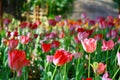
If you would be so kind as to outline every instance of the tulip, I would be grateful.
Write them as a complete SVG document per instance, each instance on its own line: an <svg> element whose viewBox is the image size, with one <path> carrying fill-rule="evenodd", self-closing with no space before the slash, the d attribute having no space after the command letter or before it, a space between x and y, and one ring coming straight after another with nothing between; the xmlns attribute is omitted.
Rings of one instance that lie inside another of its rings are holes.
<svg viewBox="0 0 120 80"><path fill-rule="evenodd" d="M78 40L78 36L76 36L74 37L74 41L76 44L80 44L81 43L79 39Z"/></svg>
<svg viewBox="0 0 120 80"><path fill-rule="evenodd" d="M60 42L55 40L53 41L52 42L52 47L54 48L58 48L60 46Z"/></svg>
<svg viewBox="0 0 120 80"><path fill-rule="evenodd" d="M73 54L72 56L72 54L64 50L57 50L54 55L53 58L53 63L58 66L61 66L67 63L68 61L69 63L72 59Z"/></svg>
<svg viewBox="0 0 120 80"><path fill-rule="evenodd" d="M26 28L28 26L28 22L21 22L20 27L21 28Z"/></svg>
<svg viewBox="0 0 120 80"><path fill-rule="evenodd" d="M63 16L59 15L55 17L56 22L60 22L62 18L62 17Z"/></svg>
<svg viewBox="0 0 120 80"><path fill-rule="evenodd" d="M105 51L113 49L115 44L114 44L113 40L105 41L104 39L102 42L102 50Z"/></svg>
<svg viewBox="0 0 120 80"><path fill-rule="evenodd" d="M90 39L85 38L87 39L81 40L81 41L83 48L87 53L93 53L96 49L97 42L98 41L93 38L88 38ZM89 58L88 67L88 79L90 76L90 54L89 54Z"/></svg>
<svg viewBox="0 0 120 80"><path fill-rule="evenodd" d="M51 48L51 44L49 43L42 43L41 45L43 52L49 52Z"/></svg>
<svg viewBox="0 0 120 80"><path fill-rule="evenodd" d="M117 53L118 65L120 68L120 53L118 51Z"/></svg>
<svg viewBox="0 0 120 80"><path fill-rule="evenodd" d="M96 40L92 38L87 39L87 38L83 40L81 40L81 41L83 48L87 53L93 53L96 49L97 44L97 40Z"/></svg>
<svg viewBox="0 0 120 80"><path fill-rule="evenodd" d="M103 80L113 80L110 78L107 77L109 76L107 71L106 71L103 76L102 79Z"/></svg>
<svg viewBox="0 0 120 80"><path fill-rule="evenodd" d="M47 62L49 63L53 62L53 56L49 55L47 55Z"/></svg>
<svg viewBox="0 0 120 80"><path fill-rule="evenodd" d="M111 37L113 39L117 37L118 33L118 31L116 30L111 30L107 33L106 37L108 38Z"/></svg>
<svg viewBox="0 0 120 80"><path fill-rule="evenodd" d="M105 64L104 66L104 64L100 62L101 63L94 62L93 65L91 65L95 74L99 75L103 73L104 73L106 66Z"/></svg>
<svg viewBox="0 0 120 80"><path fill-rule="evenodd" d="M80 40L87 38L89 35L87 32L81 32L83 33L79 32L77 36L79 41Z"/></svg>
<svg viewBox="0 0 120 80"><path fill-rule="evenodd" d="M9 25L7 24L11 23L11 20L6 18L3 20L3 21L5 25Z"/></svg>
<svg viewBox="0 0 120 80"><path fill-rule="evenodd" d="M65 36L65 34L63 30L59 35L59 38L64 38Z"/></svg>
<svg viewBox="0 0 120 80"><path fill-rule="evenodd" d="M96 34L95 36L94 34L94 39L99 40L100 40L104 37L103 36L102 34Z"/></svg>
<svg viewBox="0 0 120 80"><path fill-rule="evenodd" d="M30 37L26 36L22 35L24 36L20 36L20 42L23 44L28 44L30 41Z"/></svg>
<svg viewBox="0 0 120 80"><path fill-rule="evenodd" d="M55 26L57 22L53 19L49 19L48 23L49 21L49 25L54 26Z"/></svg>
<svg viewBox="0 0 120 80"><path fill-rule="evenodd" d="M26 55L25 51L21 50L18 50L17 49L9 51L8 56L8 64L11 69L15 71L17 71L17 76L21 76L22 72L22 68L25 66L28 66L29 64L29 60L26 59Z"/></svg>
<svg viewBox="0 0 120 80"><path fill-rule="evenodd" d="M8 41L8 46L10 50L15 49L17 46L19 41L17 40L19 39L11 39L9 40Z"/></svg>

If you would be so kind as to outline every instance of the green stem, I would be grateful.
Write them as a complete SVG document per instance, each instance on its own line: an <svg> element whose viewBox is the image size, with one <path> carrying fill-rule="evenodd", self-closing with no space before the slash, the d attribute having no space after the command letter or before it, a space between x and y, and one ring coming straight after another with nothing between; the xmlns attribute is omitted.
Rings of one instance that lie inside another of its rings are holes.
<svg viewBox="0 0 120 80"><path fill-rule="evenodd" d="M98 78L98 75L95 73L95 80L99 79Z"/></svg>
<svg viewBox="0 0 120 80"><path fill-rule="evenodd" d="M56 65L52 76L51 80L55 79L54 78L55 73L57 69L57 65Z"/></svg>
<svg viewBox="0 0 120 80"><path fill-rule="evenodd" d="M114 79L116 75L120 69L120 68L118 68L112 78L112 80L114 80Z"/></svg>
<svg viewBox="0 0 120 80"><path fill-rule="evenodd" d="M90 76L90 52L89 54L89 58L88 69L88 79Z"/></svg>
<svg viewBox="0 0 120 80"><path fill-rule="evenodd" d="M108 52L107 50L106 57L106 64L108 67L107 63L108 65ZM107 66L106 69L107 71Z"/></svg>
<svg viewBox="0 0 120 80"><path fill-rule="evenodd" d="M64 66L64 71L63 80L66 80L66 63Z"/></svg>
<svg viewBox="0 0 120 80"><path fill-rule="evenodd" d="M78 71L79 67L80 59L78 59L77 62L76 74L76 80L80 80L78 79L79 75L79 69Z"/></svg>

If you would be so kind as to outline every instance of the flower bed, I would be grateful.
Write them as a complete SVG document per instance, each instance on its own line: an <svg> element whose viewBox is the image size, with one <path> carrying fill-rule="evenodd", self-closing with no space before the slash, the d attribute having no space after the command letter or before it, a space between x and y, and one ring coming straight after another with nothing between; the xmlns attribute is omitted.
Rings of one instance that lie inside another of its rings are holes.
<svg viewBox="0 0 120 80"><path fill-rule="evenodd" d="M66 20L61 18L61 16L57 16L53 19L42 19L41 21L31 22L23 21L25 22L20 22L16 20L14 20L4 19L4 28L5 29L0 32L0 65L0 80L7 80L11 79L12 80L16 79L21 80L76 80L119 80L120 78L120 54L119 50L120 46L120 31L119 33L120 27L120 18L114 18L111 16L106 17L108 18L100 17L99 17L94 20L93 20L89 18L85 14L81 14L81 18L80 19L76 21L67 19Z"/></svg>

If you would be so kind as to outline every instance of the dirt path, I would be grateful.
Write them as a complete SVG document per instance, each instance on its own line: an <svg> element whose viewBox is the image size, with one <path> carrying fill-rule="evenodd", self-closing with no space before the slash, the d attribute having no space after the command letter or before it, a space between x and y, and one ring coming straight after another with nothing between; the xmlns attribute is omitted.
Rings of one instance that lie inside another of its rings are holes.
<svg viewBox="0 0 120 80"><path fill-rule="evenodd" d="M113 0L76 0L74 3L74 8L72 16L69 18L74 19L79 19L80 18L80 14L84 12L86 12L90 18L94 18L93 19L99 16L106 16L111 15L116 17L117 15L117 9L115 9L115 4L111 1Z"/></svg>

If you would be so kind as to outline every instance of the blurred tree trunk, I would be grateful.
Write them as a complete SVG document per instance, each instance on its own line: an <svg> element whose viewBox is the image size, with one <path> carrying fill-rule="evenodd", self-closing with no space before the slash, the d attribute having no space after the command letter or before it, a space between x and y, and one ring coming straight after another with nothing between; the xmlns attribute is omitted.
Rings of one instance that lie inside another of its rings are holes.
<svg viewBox="0 0 120 80"><path fill-rule="evenodd" d="M4 27L3 26L3 19L2 16L3 18L3 13L2 4L2 0L0 0L0 28Z"/></svg>

